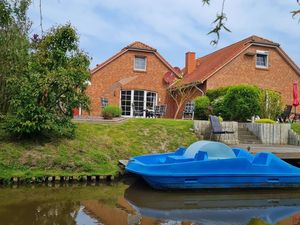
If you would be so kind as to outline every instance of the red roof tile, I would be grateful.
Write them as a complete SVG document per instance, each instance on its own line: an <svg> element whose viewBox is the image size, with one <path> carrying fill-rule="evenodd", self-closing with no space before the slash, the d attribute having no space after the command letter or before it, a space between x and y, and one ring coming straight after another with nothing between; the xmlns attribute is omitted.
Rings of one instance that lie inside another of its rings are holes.
<svg viewBox="0 0 300 225"><path fill-rule="evenodd" d="M132 43L126 47L124 48L127 49L136 49L145 50L152 51L156 51L156 49L151 47L152 46L150 46L138 41L136 41Z"/></svg>
<svg viewBox="0 0 300 225"><path fill-rule="evenodd" d="M280 45L269 40L256 36L252 36L245 39L223 48L219 50L207 55L197 59L197 63L196 68L193 72L189 74L185 74L184 78L185 82L183 83L203 82L220 69L236 57L242 52L253 44L259 44L268 45L278 47ZM181 69L184 73L185 68Z"/></svg>

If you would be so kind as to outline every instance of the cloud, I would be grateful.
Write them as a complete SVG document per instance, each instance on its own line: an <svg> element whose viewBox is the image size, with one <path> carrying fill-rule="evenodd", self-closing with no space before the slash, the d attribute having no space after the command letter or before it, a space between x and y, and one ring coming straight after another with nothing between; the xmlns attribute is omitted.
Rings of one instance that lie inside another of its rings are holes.
<svg viewBox="0 0 300 225"><path fill-rule="evenodd" d="M291 18L290 11L298 7L296 1L268 0L250 0L246 1L234 0L226 1L225 10L228 17L227 25L232 31L231 33L223 32L218 47L211 46L210 41L215 37L206 35L213 26L211 23L221 8L221 1L213 0L210 6L203 6L201 0L126 0L103 0L99 1L93 0L55 0L47 1L42 1L43 9L43 23L46 29L52 25L70 22L76 27L81 36L81 47L87 51L93 58L92 66L103 61L133 41L138 40L146 43L158 49L172 65L184 66L184 52L189 51L196 51L197 55L203 55L254 34L279 42L291 57L300 65L300 45L299 41L300 35L300 24ZM30 16L34 22L32 33L39 33L39 12L38 1L35 0L30 10Z"/></svg>

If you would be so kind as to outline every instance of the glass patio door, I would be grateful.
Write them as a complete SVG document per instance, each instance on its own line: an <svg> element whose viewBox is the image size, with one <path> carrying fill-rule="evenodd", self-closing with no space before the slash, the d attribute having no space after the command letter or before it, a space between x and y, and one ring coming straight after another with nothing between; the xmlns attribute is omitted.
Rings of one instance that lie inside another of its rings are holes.
<svg viewBox="0 0 300 225"><path fill-rule="evenodd" d="M132 104L133 116L136 117L145 117L144 113L145 111L144 103L145 101L144 96L145 92L144 91L134 90L133 105Z"/></svg>
<svg viewBox="0 0 300 225"><path fill-rule="evenodd" d="M150 92L142 90L132 90L124 91L122 89L121 94L120 104L122 109L122 115L128 117L146 117L146 111L154 112L155 105L157 104L157 94L154 92Z"/></svg>
<svg viewBox="0 0 300 225"><path fill-rule="evenodd" d="M154 110L156 103L156 93L152 92L147 92L146 97L146 109L150 111L154 111Z"/></svg>
<svg viewBox="0 0 300 225"><path fill-rule="evenodd" d="M123 116L127 116L130 117L131 115L131 105L132 97L130 89L129 91L121 91L121 104L122 114Z"/></svg>

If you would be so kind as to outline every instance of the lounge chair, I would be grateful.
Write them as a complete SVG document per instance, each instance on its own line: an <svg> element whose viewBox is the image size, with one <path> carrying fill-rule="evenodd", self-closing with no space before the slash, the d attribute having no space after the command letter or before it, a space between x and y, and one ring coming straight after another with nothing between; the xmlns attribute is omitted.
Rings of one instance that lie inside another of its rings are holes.
<svg viewBox="0 0 300 225"><path fill-rule="evenodd" d="M223 130L223 129L220 122L218 117L216 116L210 115L209 117L211 126L211 130L210 141L211 139L213 134L215 134L219 135L219 137L218 139L219 141L222 134L232 134L235 132L233 131Z"/></svg>

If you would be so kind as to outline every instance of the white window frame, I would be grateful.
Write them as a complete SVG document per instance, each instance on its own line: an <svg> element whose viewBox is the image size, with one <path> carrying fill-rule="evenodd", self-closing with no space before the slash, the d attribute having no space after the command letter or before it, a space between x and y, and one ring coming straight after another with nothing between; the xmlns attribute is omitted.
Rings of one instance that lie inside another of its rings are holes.
<svg viewBox="0 0 300 225"><path fill-rule="evenodd" d="M122 91L130 91L131 94L130 99L130 115L121 115L121 117L129 118L133 117L133 111L132 107L133 97L134 92L133 94L133 90L120 90L119 101L119 106L122 110Z"/></svg>
<svg viewBox="0 0 300 225"><path fill-rule="evenodd" d="M133 61L134 67L134 71L146 71L147 69L147 57L145 56L135 55L134 58L134 63ZM136 68L136 58L143 58L145 61L145 68L144 69Z"/></svg>
<svg viewBox="0 0 300 225"><path fill-rule="evenodd" d="M130 111L130 115L122 115L122 117L132 118L133 116L133 109L132 104L134 101L134 91L144 91L144 108L146 108L147 94L148 92L155 93L156 97L155 96L155 101L154 108L158 103L158 94L157 92L144 90L135 89L133 90L127 90L131 92L131 104L130 102L131 107ZM119 105L121 109L122 107L122 99L121 101L122 96L122 94L121 96L123 90L120 90L120 94ZM143 113L143 118L147 117L146 116L146 112ZM124 91L126 91L125 89Z"/></svg>
<svg viewBox="0 0 300 225"><path fill-rule="evenodd" d="M269 53L268 51L264 51L258 50L256 51L255 60L256 68L261 69L268 69L269 67ZM258 65L257 64L257 57L258 53L260 55L262 55L266 56L266 66Z"/></svg>

